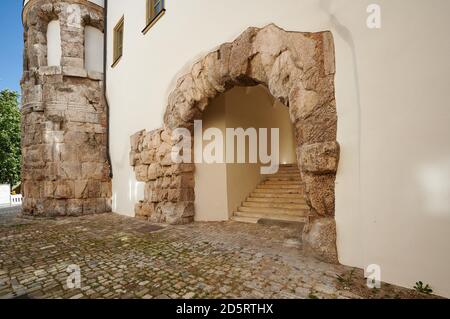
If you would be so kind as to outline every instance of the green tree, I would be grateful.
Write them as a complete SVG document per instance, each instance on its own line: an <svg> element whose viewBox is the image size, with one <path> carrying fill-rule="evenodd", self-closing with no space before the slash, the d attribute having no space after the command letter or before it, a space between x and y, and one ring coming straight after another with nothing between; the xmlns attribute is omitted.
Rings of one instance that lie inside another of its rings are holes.
<svg viewBox="0 0 450 319"><path fill-rule="evenodd" d="M0 92L0 183L4 183L14 185L20 180L21 162L21 123L20 125L21 116L18 104L18 93L8 90L4 90Z"/></svg>

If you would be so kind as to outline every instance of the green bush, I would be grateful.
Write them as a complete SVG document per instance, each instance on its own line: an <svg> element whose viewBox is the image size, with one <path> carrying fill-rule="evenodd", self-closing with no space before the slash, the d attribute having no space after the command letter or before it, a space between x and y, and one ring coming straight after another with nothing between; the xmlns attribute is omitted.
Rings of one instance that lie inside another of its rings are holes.
<svg viewBox="0 0 450 319"><path fill-rule="evenodd" d="M18 105L18 93L8 90L4 90L0 92L0 183L14 185L20 181L21 163L21 126L20 122L21 118L20 111Z"/></svg>

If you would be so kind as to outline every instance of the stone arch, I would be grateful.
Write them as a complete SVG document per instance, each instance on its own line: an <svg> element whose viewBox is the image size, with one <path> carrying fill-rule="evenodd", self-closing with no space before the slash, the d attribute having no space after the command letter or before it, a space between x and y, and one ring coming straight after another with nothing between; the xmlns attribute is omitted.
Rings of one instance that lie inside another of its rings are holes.
<svg viewBox="0 0 450 319"><path fill-rule="evenodd" d="M249 28L233 42L223 44L216 50L210 53L194 64L190 72L179 79L168 100L168 104L164 117L164 128L150 132L141 131L132 136L131 165L135 167L137 179L146 183L145 199L136 206L136 215L148 217L152 221L176 224L193 221L194 213L194 166L187 164L175 164L171 162L172 131L177 128L186 128L192 130L194 120L200 118L210 99L236 86L254 86L260 84L266 86L273 96L289 107L291 120L294 124L297 144L297 156L302 178L306 187L307 201L312 213L311 219L304 231L304 247L324 261L337 262L335 216L335 177L339 159L339 146L336 140L337 128L337 119L334 86L335 63L333 38L330 32L307 33L297 32L288 32L272 24L262 28Z"/></svg>

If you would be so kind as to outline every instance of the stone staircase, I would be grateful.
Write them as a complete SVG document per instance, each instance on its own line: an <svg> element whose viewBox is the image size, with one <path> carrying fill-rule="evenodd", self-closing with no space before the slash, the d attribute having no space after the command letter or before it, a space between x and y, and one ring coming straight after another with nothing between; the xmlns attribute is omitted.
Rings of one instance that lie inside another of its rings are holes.
<svg viewBox="0 0 450 319"><path fill-rule="evenodd" d="M306 223L309 213L309 208L306 202L304 191L304 187L300 177L300 173L296 164L289 164L287 165L281 165L277 174L269 175L250 195L242 205L234 214L232 218L233 221L251 223L265 222L288 223Z"/></svg>

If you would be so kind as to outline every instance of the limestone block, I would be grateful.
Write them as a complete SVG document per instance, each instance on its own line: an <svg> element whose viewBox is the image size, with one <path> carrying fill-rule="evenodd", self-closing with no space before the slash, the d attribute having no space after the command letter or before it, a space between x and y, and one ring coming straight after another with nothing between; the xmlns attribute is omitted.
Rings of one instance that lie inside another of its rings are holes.
<svg viewBox="0 0 450 319"><path fill-rule="evenodd" d="M156 159L156 150L152 149L150 150L145 150L140 153L140 161L142 164L146 164L148 165L154 163ZM137 161L136 154L138 153L134 153L130 154L130 161L133 161L134 163Z"/></svg>
<svg viewBox="0 0 450 319"><path fill-rule="evenodd" d="M179 163L181 164L174 164L167 168L166 169L164 175L168 176L173 175L177 175L181 173L193 173L195 170L195 164L183 163Z"/></svg>
<svg viewBox="0 0 450 319"><path fill-rule="evenodd" d="M139 202L141 203L136 204L135 209L136 217L139 217L147 219L148 218L155 213L155 204L151 203L143 202Z"/></svg>
<svg viewBox="0 0 450 319"><path fill-rule="evenodd" d="M139 145L141 142L143 134L147 131L143 130L141 131L140 131L131 136L130 141L132 151L137 152L139 152Z"/></svg>
<svg viewBox="0 0 450 319"><path fill-rule="evenodd" d="M161 178L160 177L160 181L162 181L162 183L160 187L163 188L170 188L171 183L172 181L171 177L166 176Z"/></svg>
<svg viewBox="0 0 450 319"><path fill-rule="evenodd" d="M302 83L297 84L290 92L289 100L290 104L290 110L291 119L295 121L306 118L311 115L311 114L319 104L319 97L318 93L312 90L308 90L303 87Z"/></svg>
<svg viewBox="0 0 450 319"><path fill-rule="evenodd" d="M162 172L161 169L161 165L159 164L154 163L148 166L148 171L147 176L145 181L151 181L155 180L160 177ZM139 166L136 168L137 169ZM143 166L145 166L144 164Z"/></svg>
<svg viewBox="0 0 450 319"><path fill-rule="evenodd" d="M64 66L63 65L62 71L64 76L69 76L73 77L86 78L87 76L87 71L83 68L79 68L71 66L66 66L68 65Z"/></svg>
<svg viewBox="0 0 450 319"><path fill-rule="evenodd" d="M67 201L63 199L46 199L43 203L42 207L38 208L38 211L40 211L40 215L44 215L50 217L65 216L67 213Z"/></svg>
<svg viewBox="0 0 450 319"><path fill-rule="evenodd" d="M335 208L335 175L333 174L323 175L319 175L307 173L302 173L302 178L305 184L305 188L307 197L307 201L312 210L312 213L317 215L324 216L334 216Z"/></svg>
<svg viewBox="0 0 450 319"><path fill-rule="evenodd" d="M232 44L231 53L229 63L229 70L231 78L236 82L240 84L252 84L248 82L247 75L249 60L253 50L253 41L255 37L258 32L258 28L247 28Z"/></svg>
<svg viewBox="0 0 450 319"><path fill-rule="evenodd" d="M61 60L62 65L63 65L67 67L71 67L79 69L82 69L84 66L84 59L77 57L63 56Z"/></svg>
<svg viewBox="0 0 450 319"><path fill-rule="evenodd" d="M77 199L69 199L67 202L67 215L70 216L74 216L74 217L83 215L83 200Z"/></svg>
<svg viewBox="0 0 450 319"><path fill-rule="evenodd" d="M110 210L107 206L107 199L103 198L96 198L95 201L95 213L99 214L107 212L110 212Z"/></svg>
<svg viewBox="0 0 450 319"><path fill-rule="evenodd" d="M93 179L104 180L108 173L106 166L101 162L84 162L86 163L82 163L81 176L82 179L89 179L89 178Z"/></svg>
<svg viewBox="0 0 450 319"><path fill-rule="evenodd" d="M155 185L155 182L147 182L145 186L144 194L144 198L146 202L150 202L154 203L158 202L158 196Z"/></svg>
<svg viewBox="0 0 450 319"><path fill-rule="evenodd" d="M304 249L306 252L311 254L319 260L330 263L339 263L338 258L336 244L336 224L334 218L319 218L311 221L304 229L302 237Z"/></svg>
<svg viewBox="0 0 450 319"><path fill-rule="evenodd" d="M172 182L170 186L172 188L194 188L195 184L194 174L190 173L181 173L183 174L176 175L172 177Z"/></svg>
<svg viewBox="0 0 450 319"><path fill-rule="evenodd" d="M55 181L56 187L56 189L54 194L55 198L60 199L66 199L73 198L75 193L75 186L73 181L57 181L56 183Z"/></svg>
<svg viewBox="0 0 450 319"><path fill-rule="evenodd" d="M154 190L155 194L156 197L158 202L163 202L168 200L168 189L164 189L158 188Z"/></svg>
<svg viewBox="0 0 450 319"><path fill-rule="evenodd" d="M192 201L192 203L195 199L194 189L192 188L180 188L178 189L170 189L168 192L168 201L174 202L183 201Z"/></svg>
<svg viewBox="0 0 450 319"><path fill-rule="evenodd" d="M161 135L161 140L166 143L172 145L173 145L172 136L170 132L168 131L170 130L162 130Z"/></svg>
<svg viewBox="0 0 450 319"><path fill-rule="evenodd" d="M89 79L97 81L102 81L103 79L103 73L101 72L92 71L88 71L87 75Z"/></svg>
<svg viewBox="0 0 450 319"><path fill-rule="evenodd" d="M144 215L142 211L143 202L141 201L137 203L136 202L134 210L135 212L135 216L139 218L140 217Z"/></svg>
<svg viewBox="0 0 450 319"><path fill-rule="evenodd" d="M105 182L101 182L101 186L100 197L108 199L112 197L112 184L111 180L109 180Z"/></svg>
<svg viewBox="0 0 450 319"><path fill-rule="evenodd" d="M76 180L75 183L75 197L76 199L80 199L87 198L88 193L87 189L88 185L88 181L86 180Z"/></svg>
<svg viewBox="0 0 450 319"><path fill-rule="evenodd" d="M300 165L302 171L317 174L326 174L335 173L337 170L339 159L340 151L339 144L334 141L332 142L318 143L306 145L301 146L300 151Z"/></svg>
<svg viewBox="0 0 450 319"><path fill-rule="evenodd" d="M97 205L97 199L93 198L89 198L84 200L83 201L83 215L90 215L94 214L98 212Z"/></svg>
<svg viewBox="0 0 450 319"><path fill-rule="evenodd" d="M67 135L66 134L65 140L72 141L69 143L60 144L58 148L58 159L59 159L64 162L70 162L72 163L81 161L81 156L82 156L79 145L75 143L73 143L73 140L68 139Z"/></svg>
<svg viewBox="0 0 450 319"><path fill-rule="evenodd" d="M335 52L334 41L333 36L331 32L324 32L322 33L323 41L322 39L323 46L324 66L325 74L329 75L334 74L336 70L335 65Z"/></svg>
<svg viewBox="0 0 450 319"><path fill-rule="evenodd" d="M194 215L194 204L191 202L179 202L177 203L163 202L157 206L157 210L159 210L159 215L161 219L159 222L163 222L169 224L175 225L184 223L186 218L192 218Z"/></svg>
<svg viewBox="0 0 450 319"><path fill-rule="evenodd" d="M54 75L58 75L62 73L62 67L60 66L43 66L38 69L39 76L40 75L47 76Z"/></svg>

